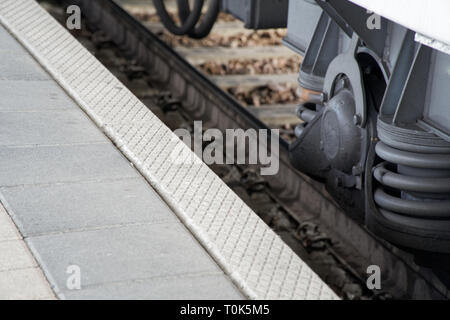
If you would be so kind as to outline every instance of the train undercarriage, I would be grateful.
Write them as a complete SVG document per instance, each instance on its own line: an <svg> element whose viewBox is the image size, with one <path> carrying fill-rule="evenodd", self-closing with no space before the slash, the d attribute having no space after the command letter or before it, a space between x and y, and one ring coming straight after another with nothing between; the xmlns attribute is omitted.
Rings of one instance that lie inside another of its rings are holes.
<svg viewBox="0 0 450 320"><path fill-rule="evenodd" d="M304 56L298 79L299 90L303 103L297 108L297 115L303 122L295 129L296 139L289 147L291 162L296 169L325 184L328 191L353 219L364 225L377 236L415 255L417 264L431 268L444 276L449 273L450 259L450 111L448 107L450 80L450 51L445 42L428 38L415 29L385 18L352 1L336 0L308 0L286 1L238 0L209 1L206 13L201 17L201 9L206 2L196 1L191 12L187 0L177 1L181 26L177 26L166 14L163 1L156 0L155 4L168 29L177 34L185 34L195 38L202 37L210 31L220 8L244 21L246 27L253 29L287 27L288 31L284 43L290 48Z"/></svg>

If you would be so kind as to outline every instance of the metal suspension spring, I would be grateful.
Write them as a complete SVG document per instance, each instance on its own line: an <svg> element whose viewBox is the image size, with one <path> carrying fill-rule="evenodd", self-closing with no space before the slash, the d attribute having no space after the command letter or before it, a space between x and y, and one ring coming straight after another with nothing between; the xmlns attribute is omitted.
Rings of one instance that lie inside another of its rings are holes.
<svg viewBox="0 0 450 320"><path fill-rule="evenodd" d="M376 145L376 154L385 161L374 168L374 177L382 186L375 190L374 199L382 214L387 218L396 222L413 227L439 229L449 228L450 224L450 153L423 153L415 151L407 151L392 147L382 141Z"/></svg>

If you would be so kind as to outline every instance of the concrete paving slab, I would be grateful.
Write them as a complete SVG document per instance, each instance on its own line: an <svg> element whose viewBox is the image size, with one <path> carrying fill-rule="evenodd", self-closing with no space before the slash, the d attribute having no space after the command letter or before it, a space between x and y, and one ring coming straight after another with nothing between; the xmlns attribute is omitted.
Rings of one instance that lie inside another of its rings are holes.
<svg viewBox="0 0 450 320"><path fill-rule="evenodd" d="M56 299L46 280L42 272L37 268L26 268L28 269L13 270L0 272L0 300L49 300Z"/></svg>
<svg viewBox="0 0 450 320"><path fill-rule="evenodd" d="M199 274L204 273L221 273L220 269L212 259L179 222L159 224L139 225L70 233L31 237L26 240L32 252L39 252L37 259L44 271L53 279L58 290L65 290L68 277L67 269L70 265L80 267L81 287L123 281L146 279L155 277L179 275L189 273Z"/></svg>
<svg viewBox="0 0 450 320"><path fill-rule="evenodd" d="M0 51L0 61L8 61L8 63L0 63L0 80L47 80L51 79L49 75L42 69L38 63L29 56L25 55L15 55L10 52L6 51Z"/></svg>
<svg viewBox="0 0 450 320"><path fill-rule="evenodd" d="M110 143L96 144L65 146L35 147L0 147L0 186L16 186L24 184L37 184L80 181L83 180L97 180L127 178L132 178L140 176L120 152Z"/></svg>
<svg viewBox="0 0 450 320"><path fill-rule="evenodd" d="M37 80L31 80L27 81L21 80L0 80L0 112L5 111L40 111L59 110L57 111L78 109L78 107L66 94L64 90L53 81Z"/></svg>
<svg viewBox="0 0 450 320"><path fill-rule="evenodd" d="M56 299L47 281L29 250L2 204L0 202L0 296L0 300L7 299Z"/></svg>
<svg viewBox="0 0 450 320"><path fill-rule="evenodd" d="M143 178L125 180L33 186L24 186L0 189L4 202L8 204L8 210L14 217L22 233L26 237L51 233L96 228L123 224L161 222L176 222L177 218L163 201Z"/></svg>
<svg viewBox="0 0 450 320"><path fill-rule="evenodd" d="M23 240L12 240L10 241L4 241L0 242L0 271L4 271L11 270L38 267L34 259L29 252Z"/></svg>
<svg viewBox="0 0 450 320"><path fill-rule="evenodd" d="M0 25L0 52L9 52L10 54L21 55L28 55L27 51L18 43L8 31L4 29L4 27Z"/></svg>
<svg viewBox="0 0 450 320"><path fill-rule="evenodd" d="M71 110L69 111L22 112L0 112L0 146L18 146L41 145L71 144L108 142L108 140L89 119L81 110Z"/></svg>
<svg viewBox="0 0 450 320"><path fill-rule="evenodd" d="M186 275L175 277L165 277L136 281L132 281L116 283L112 283L96 286L85 287L80 290L64 291L65 299L79 299L84 300L91 299L95 300L110 299L118 299L133 300L137 299L160 300L239 300L244 299L243 295L237 290L228 277L222 274L213 274L200 276Z"/></svg>
<svg viewBox="0 0 450 320"><path fill-rule="evenodd" d="M20 235L11 219L6 212L1 204L0 205L0 242L4 241L17 240L22 239L21 235Z"/></svg>

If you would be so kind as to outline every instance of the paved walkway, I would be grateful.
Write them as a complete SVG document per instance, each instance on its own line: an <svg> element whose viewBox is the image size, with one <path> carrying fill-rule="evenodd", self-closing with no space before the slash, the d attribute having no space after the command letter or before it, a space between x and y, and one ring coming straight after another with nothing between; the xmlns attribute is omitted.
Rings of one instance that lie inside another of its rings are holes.
<svg viewBox="0 0 450 320"><path fill-rule="evenodd" d="M53 296L36 262L27 249L26 242L40 264L59 298L76 299L92 298L97 299L239 299L244 298L229 279L142 176L29 54L0 26L0 199L19 227L20 235L14 228L5 211L0 212L0 298L48 298ZM77 275L82 289L77 291Z"/></svg>

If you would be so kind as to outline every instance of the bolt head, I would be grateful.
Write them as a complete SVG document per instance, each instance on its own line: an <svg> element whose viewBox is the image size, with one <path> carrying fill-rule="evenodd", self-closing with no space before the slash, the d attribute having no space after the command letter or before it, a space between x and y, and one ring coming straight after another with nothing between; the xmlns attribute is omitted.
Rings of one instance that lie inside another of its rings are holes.
<svg viewBox="0 0 450 320"><path fill-rule="evenodd" d="M353 166L352 171L352 175L357 176L362 174L363 170L362 166L360 165L355 165L357 166Z"/></svg>
<svg viewBox="0 0 450 320"><path fill-rule="evenodd" d="M353 121L354 125L358 126L361 125L362 121L362 119L360 115L359 114L355 114L353 118Z"/></svg>

